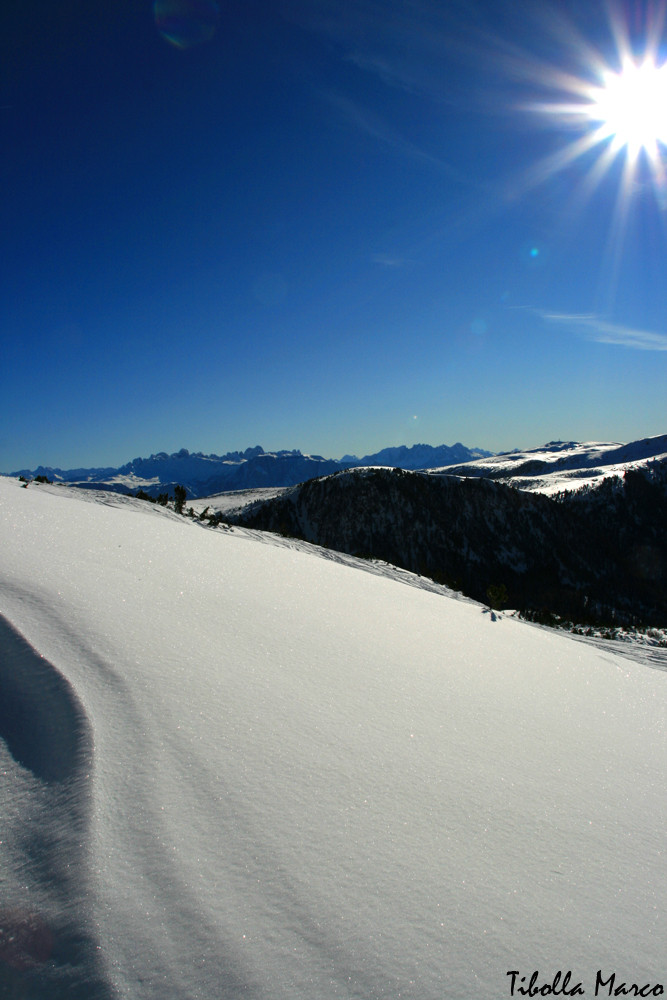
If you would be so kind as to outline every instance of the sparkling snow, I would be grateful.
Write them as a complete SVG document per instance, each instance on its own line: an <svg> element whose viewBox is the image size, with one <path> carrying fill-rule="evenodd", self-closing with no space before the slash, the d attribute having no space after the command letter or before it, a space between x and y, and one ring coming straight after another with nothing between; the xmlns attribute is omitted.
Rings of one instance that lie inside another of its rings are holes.
<svg viewBox="0 0 667 1000"><path fill-rule="evenodd" d="M507 971L540 972L540 983L569 968L592 996L597 969L626 982L667 984L666 740L667 674L621 655L501 616L396 571L318 555L314 546L279 543L250 530L214 530L143 501L0 479L0 700L0 991L13 998L334 1000L338 999L493 1000L510 995Z"/></svg>

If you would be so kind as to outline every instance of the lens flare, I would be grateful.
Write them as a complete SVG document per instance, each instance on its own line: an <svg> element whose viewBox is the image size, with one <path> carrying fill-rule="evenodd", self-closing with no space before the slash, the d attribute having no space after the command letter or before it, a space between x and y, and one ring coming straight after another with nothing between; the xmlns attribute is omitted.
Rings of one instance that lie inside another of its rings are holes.
<svg viewBox="0 0 667 1000"><path fill-rule="evenodd" d="M180 49L186 49L210 40L214 36L219 18L219 9L215 0L155 0L154 7L155 22L159 32L165 40Z"/></svg>

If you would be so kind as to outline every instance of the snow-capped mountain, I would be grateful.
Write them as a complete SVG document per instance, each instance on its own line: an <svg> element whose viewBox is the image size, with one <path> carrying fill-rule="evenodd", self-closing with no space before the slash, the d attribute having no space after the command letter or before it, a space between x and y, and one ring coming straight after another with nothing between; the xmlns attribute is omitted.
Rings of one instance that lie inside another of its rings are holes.
<svg viewBox="0 0 667 1000"><path fill-rule="evenodd" d="M457 444L451 447L443 445L436 448L426 445L388 449L361 459L348 455L343 460L327 459L317 455L304 455L298 450L267 453L259 446L219 456L190 453L186 448L172 454L159 453L146 458L136 458L122 467L64 470L41 466L34 470L22 469L10 474L16 477L21 475L30 479L43 475L51 481L98 489L103 488L125 493L142 490L152 496L173 491L176 484L184 486L190 499L228 491L261 487L291 486L317 476L325 475L349 467L372 464L416 468L425 468L475 460L491 453Z"/></svg>
<svg viewBox="0 0 667 1000"><path fill-rule="evenodd" d="M373 454L366 455L361 458L351 455L344 456L341 460L341 464L351 467L368 466L383 466L396 467L408 470L416 470L449 466L459 463L470 462L483 457L490 457L493 453L477 448L470 449L460 443L456 443L452 446L442 445L436 447L425 444L417 444L410 446L389 447Z"/></svg>
<svg viewBox="0 0 667 1000"><path fill-rule="evenodd" d="M667 765L667 651L582 642L497 614L407 572L243 528L210 530L157 505L113 494L2 480L0 490L0 995L11 1000L490 1000L510 996L509 969L525 993L534 974L543 994L570 969L570 988L593 997L600 978L625 994L666 984L667 873L663 852L667 815L664 776Z"/></svg>
<svg viewBox="0 0 667 1000"><path fill-rule="evenodd" d="M267 454L258 445L241 452L232 452L222 456L190 453L186 448L172 454L158 453L146 458L137 458L118 468L84 469L65 470L41 467L35 470L20 470L13 474L33 478L38 475L46 476L49 480L94 489L108 489L123 493L135 492L140 489L152 496L165 492L172 493L176 483L186 488L189 497L197 497L217 492L254 486L291 485L312 477L328 473L340 468L340 463L317 456L303 456L300 451L282 451Z"/></svg>

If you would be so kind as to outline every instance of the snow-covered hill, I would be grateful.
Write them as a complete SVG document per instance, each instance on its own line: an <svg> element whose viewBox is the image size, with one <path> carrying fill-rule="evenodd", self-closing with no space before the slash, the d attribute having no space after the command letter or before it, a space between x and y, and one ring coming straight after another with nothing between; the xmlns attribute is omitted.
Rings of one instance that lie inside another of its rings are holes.
<svg viewBox="0 0 667 1000"><path fill-rule="evenodd" d="M626 444L606 443L551 442L542 448L525 451L519 451L482 458L474 462L447 466L445 471L449 474L480 478L489 478L502 482L507 482L520 489L549 494L595 484L605 477L619 477L627 470L644 467L651 461L667 462L667 435L659 435Z"/></svg>
<svg viewBox="0 0 667 1000"><path fill-rule="evenodd" d="M243 529L211 530L159 507L129 498L0 480L0 817L0 994L24 1000L240 1000L492 1000L510 996L509 970L550 984L560 970L593 996L598 972L615 983L667 984L667 871L665 867L667 674L625 657L501 616L410 575Z"/></svg>

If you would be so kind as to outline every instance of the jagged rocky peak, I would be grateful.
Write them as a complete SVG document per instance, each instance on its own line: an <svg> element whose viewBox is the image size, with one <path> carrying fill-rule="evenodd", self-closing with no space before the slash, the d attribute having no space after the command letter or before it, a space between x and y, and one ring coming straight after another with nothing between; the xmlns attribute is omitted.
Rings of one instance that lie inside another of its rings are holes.
<svg viewBox="0 0 667 1000"><path fill-rule="evenodd" d="M259 445L221 455L190 452L186 447L169 454L163 451L151 454L148 458L138 457L118 468L63 470L41 469L36 473L26 470L15 473L34 478L34 474L44 474L49 478L86 487L106 488L122 492L135 492L139 489L156 496L178 483L185 486L189 498L242 489L272 486L291 486L308 479L328 474L350 466L375 465L399 466L412 469L446 465L455 462L469 461L491 453L468 449L458 444L450 448L444 445L436 448L426 445L401 446L387 449L360 459L349 455L343 460L328 459L318 454L305 455L298 449L267 452Z"/></svg>

